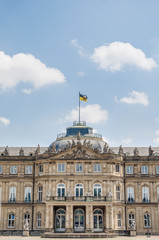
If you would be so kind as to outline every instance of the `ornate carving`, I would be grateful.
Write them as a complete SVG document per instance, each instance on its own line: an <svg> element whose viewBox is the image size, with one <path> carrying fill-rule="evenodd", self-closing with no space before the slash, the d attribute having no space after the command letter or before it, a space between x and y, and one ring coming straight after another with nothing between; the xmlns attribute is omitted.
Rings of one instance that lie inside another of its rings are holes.
<svg viewBox="0 0 159 240"><path fill-rule="evenodd" d="M81 145L81 136L80 132L78 132L77 137L77 145Z"/></svg>
<svg viewBox="0 0 159 240"><path fill-rule="evenodd" d="M134 152L134 156L139 156L139 151L137 147L135 147Z"/></svg>
<svg viewBox="0 0 159 240"><path fill-rule="evenodd" d="M67 159L101 159L103 158L99 155L97 155L94 151L94 153L85 149L82 149L79 145L78 147L74 149L71 151L66 152L62 154L62 152L58 157L58 154L56 158Z"/></svg>

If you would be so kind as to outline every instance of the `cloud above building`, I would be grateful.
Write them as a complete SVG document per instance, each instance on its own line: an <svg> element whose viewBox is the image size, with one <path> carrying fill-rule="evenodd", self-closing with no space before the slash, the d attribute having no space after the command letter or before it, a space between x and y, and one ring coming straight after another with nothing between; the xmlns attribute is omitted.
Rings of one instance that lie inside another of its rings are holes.
<svg viewBox="0 0 159 240"><path fill-rule="evenodd" d="M13 55L12 57L6 54L2 51L0 53L0 88L3 90L7 90L8 88L12 88L19 84L20 82L27 83L31 84L35 89L42 87L46 85L52 84L61 83L65 82L65 77L63 73L59 70L55 68L52 68L48 67L38 59L33 56L34 55L21 53Z"/></svg>
<svg viewBox="0 0 159 240"><path fill-rule="evenodd" d="M143 92L133 91L131 92L129 92L129 96L128 97L124 97L120 98L120 100L119 101L123 103L130 104L141 104L145 106L147 106L149 103L147 95Z"/></svg>
<svg viewBox="0 0 159 240"><path fill-rule="evenodd" d="M10 120L9 119L4 117L0 117L0 125L8 126L10 124Z"/></svg>
<svg viewBox="0 0 159 240"><path fill-rule="evenodd" d="M136 48L129 43L119 42L113 42L107 45L103 45L96 48L95 48L93 53L91 56L91 60L96 63L97 63L99 68L108 71L114 72L123 70L125 66L137 67L143 70L149 71L156 67L157 67L157 65L155 61L151 58L147 58L145 54L142 50Z"/></svg>
<svg viewBox="0 0 159 240"><path fill-rule="evenodd" d="M125 67L134 68L138 68L142 70L149 71L150 71L154 68L159 67L153 58L147 58L144 52L140 49L136 48L129 43L122 42L118 41L113 42L109 44L99 46L99 47L95 48L92 54L87 51L78 43L77 39L75 39L71 41L72 45L78 50L78 54L82 57L86 57L90 59L90 60L98 65L98 68L103 70L112 72L121 71L125 69Z"/></svg>
<svg viewBox="0 0 159 240"><path fill-rule="evenodd" d="M80 112L82 122L83 121L87 121L85 122L93 124L97 123L106 122L108 119L108 111L106 109L102 109L100 105L96 104L91 104L93 105L88 105L84 107L81 107ZM71 122L77 120L78 120L79 116L79 111L78 107L76 108L71 110L71 111L64 119L65 122Z"/></svg>

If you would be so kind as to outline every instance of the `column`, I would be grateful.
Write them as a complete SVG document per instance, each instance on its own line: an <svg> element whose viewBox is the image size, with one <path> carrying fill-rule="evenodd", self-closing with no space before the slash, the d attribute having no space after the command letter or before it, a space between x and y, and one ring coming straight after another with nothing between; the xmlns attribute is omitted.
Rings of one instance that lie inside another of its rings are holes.
<svg viewBox="0 0 159 240"><path fill-rule="evenodd" d="M66 217L65 220L66 218L65 223L66 232L68 233L73 232L73 206L71 205L67 205L66 208Z"/></svg>
<svg viewBox="0 0 159 240"><path fill-rule="evenodd" d="M104 225L105 223L104 228L106 232L109 228L109 206L105 206L105 218Z"/></svg>
<svg viewBox="0 0 159 240"><path fill-rule="evenodd" d="M50 205L46 204L45 218L45 230L48 231L49 231L49 206Z"/></svg>

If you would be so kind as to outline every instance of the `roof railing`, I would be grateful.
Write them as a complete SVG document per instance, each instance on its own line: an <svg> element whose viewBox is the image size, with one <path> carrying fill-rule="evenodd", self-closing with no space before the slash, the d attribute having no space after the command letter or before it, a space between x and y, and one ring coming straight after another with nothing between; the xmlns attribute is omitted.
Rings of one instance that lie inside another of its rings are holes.
<svg viewBox="0 0 159 240"><path fill-rule="evenodd" d="M73 126L86 126L86 121L79 121L81 122L77 121L74 121L73 124Z"/></svg>

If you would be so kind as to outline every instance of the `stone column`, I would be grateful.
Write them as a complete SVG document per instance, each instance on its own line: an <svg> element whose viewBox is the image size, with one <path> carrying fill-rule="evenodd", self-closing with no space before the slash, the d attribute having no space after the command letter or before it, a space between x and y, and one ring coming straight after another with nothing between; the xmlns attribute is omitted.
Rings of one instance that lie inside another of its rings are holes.
<svg viewBox="0 0 159 240"><path fill-rule="evenodd" d="M109 210L109 228L112 229L113 227L113 210L112 205Z"/></svg>
<svg viewBox="0 0 159 240"><path fill-rule="evenodd" d="M46 204L45 218L45 230L47 231L51 230L49 228L49 206L50 205Z"/></svg>
<svg viewBox="0 0 159 240"><path fill-rule="evenodd" d="M109 206L105 206L105 218L104 225L105 223L104 228L106 232L109 228Z"/></svg>
<svg viewBox="0 0 159 240"><path fill-rule="evenodd" d="M85 227L86 227L85 231L88 232L90 232L91 231L90 226L91 218L91 214L92 208L91 210L92 206L88 205L86 207L85 219L86 219Z"/></svg>
<svg viewBox="0 0 159 240"><path fill-rule="evenodd" d="M67 205L66 208L66 216L65 220L66 218L65 224L66 232L68 233L73 232L73 206L71 205Z"/></svg>

